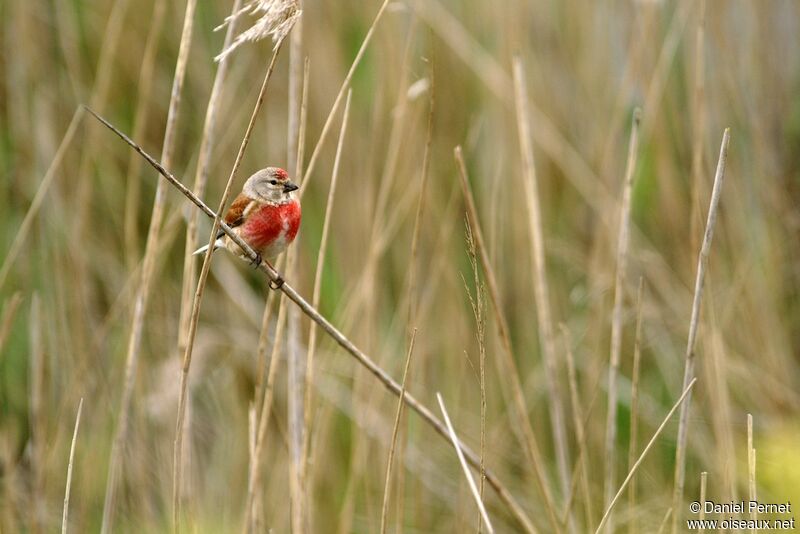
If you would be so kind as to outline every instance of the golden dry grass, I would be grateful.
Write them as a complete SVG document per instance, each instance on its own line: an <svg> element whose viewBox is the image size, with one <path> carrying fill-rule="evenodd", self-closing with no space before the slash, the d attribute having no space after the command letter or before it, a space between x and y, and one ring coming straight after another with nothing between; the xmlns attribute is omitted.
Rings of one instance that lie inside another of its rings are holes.
<svg viewBox="0 0 800 534"><path fill-rule="evenodd" d="M412 331L416 333L406 392L438 416L436 392L441 392L457 437L475 451L509 498L499 496L490 480L480 493L495 532L534 530L594 532L615 494L614 531L651 532L694 517L685 504L704 493L709 500L799 501L800 317L800 217L800 5L793 1L458 2L451 0L304 2L302 19L279 56L232 191L257 169L276 164L303 176L303 222L286 281L400 384ZM247 524L282 532L378 532L384 516L388 531L427 532L478 531L479 510L448 436L434 432L408 403L398 416L398 399L320 329L309 340L310 321L286 298L268 300L267 276L224 253L215 254L200 310L187 386L181 487L174 488L173 475L181 368L196 273L184 265L190 204L124 143L78 107L87 103L155 155L186 185L209 179L202 198L218 206L273 51L272 42L246 43L232 53L217 95L218 115L211 134L203 128L225 34L212 31L230 12L233 2L197 2L190 42L183 31L186 2L110 0L7 0L0 4L0 497L0 531L55 531L67 517L70 532L100 531L110 467L118 459L116 494L106 518L114 532L171 531L175 488L182 505L178 519L183 531L237 532ZM723 130L728 126L731 140L703 293L690 334L698 262ZM631 119L635 107L642 109L632 184L624 277L616 274ZM674 510L678 420L659 427L693 377L697 378L686 410L685 488ZM634 424L630 418L639 279L643 283ZM334 196L328 195L347 89L352 89ZM187 58L178 111L172 93L181 42ZM617 398L614 432L608 433L608 375L619 353L611 398ZM148 256L144 252L158 187L163 209ZM245 521L249 471L259 464L251 520ZM465 238L465 218L476 239L477 280ZM308 343L314 346L312 392L304 389ZM126 360L135 341L138 354L126 391ZM205 241L212 223L201 214L195 239ZM488 286L482 312L472 309L482 281ZM636 495L616 494L623 480ZM658 428L661 435L634 465ZM694 355L686 375L687 338ZM63 512L69 470L69 515ZM385 480L390 447L394 466ZM554 331L563 322L563 344Z"/></svg>

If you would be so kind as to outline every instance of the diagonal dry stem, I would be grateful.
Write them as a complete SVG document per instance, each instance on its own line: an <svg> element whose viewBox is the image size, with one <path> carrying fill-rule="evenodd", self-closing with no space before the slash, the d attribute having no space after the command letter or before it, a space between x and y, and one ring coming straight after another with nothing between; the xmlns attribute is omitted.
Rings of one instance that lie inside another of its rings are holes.
<svg viewBox="0 0 800 534"><path fill-rule="evenodd" d="M451 422L442 397L440 392L436 394L445 423L446 423L449 434L468 483L469 487L479 509L482 518L486 525L487 530L490 534L494 534L494 529L488 515L477 488L460 447L458 438L454 428Z"/></svg>
<svg viewBox="0 0 800 534"><path fill-rule="evenodd" d="M569 453L555 350L555 342L549 298L549 290L546 273L546 265L541 217L541 204L535 167L531 131L529 119L529 102L525 85L526 79L521 59L517 56L513 60L514 88L518 131L523 167L523 183L528 210L529 221L529 235L533 260L535 299L537 313L538 335L544 363L551 421L557 466L562 493L566 494L570 485L569 474Z"/></svg>
<svg viewBox="0 0 800 534"><path fill-rule="evenodd" d="M83 403L83 398L81 398L79 402L70 450L69 456L65 494L62 517L62 534L66 534L68 525L69 506L71 486L73 468L76 444L82 411Z"/></svg>
<svg viewBox="0 0 800 534"><path fill-rule="evenodd" d="M699 255L693 300L685 358L684 389L694 379L695 353L695 348L700 316L702 297L706 270L717 217L717 213L724 179L730 136L730 130L726 128L723 135L702 245ZM691 399L690 394L681 408L676 448L674 488L672 510L680 510L683 496L685 477L686 446L688 435L689 410ZM675 513L672 520L672 532L677 533L679 514Z"/></svg>
<svg viewBox="0 0 800 534"><path fill-rule="evenodd" d="M560 528L554 503L545 474L546 472L539 448L530 422L527 415L528 412L516 364L513 355L508 324L500 300L498 284L489 260L473 197L470 188L461 148L460 146L455 149L455 157L459 171L459 176L466 206L468 219L475 241L477 250L486 279L489 294L495 313L495 319L503 348L500 352L503 357L501 365L505 366L501 374L510 380L511 385L510 392L512 399L509 403L513 405L518 424L513 427L520 433L519 438L524 447L532 468L535 480L544 500L549 520L554 531L558 532ZM507 393L504 387L502 392Z"/></svg>
<svg viewBox="0 0 800 534"><path fill-rule="evenodd" d="M217 210L209 237L208 247L205 254L195 292L183 359L180 380L180 392L174 445L173 480L173 526L177 531L180 515L180 489L182 479L183 427L186 405L188 377L201 304L210 268L210 262L214 249L214 244L221 222L221 214L228 201L233 182L236 176L255 125L256 119L264 101L267 87L284 40L280 39L272 56L264 77L259 94L248 125Z"/></svg>
<svg viewBox="0 0 800 534"><path fill-rule="evenodd" d="M683 405L684 399L688 399L690 392L698 379L694 378L667 414L661 424L652 437L629 472L619 489L609 504L603 517L594 534L599 534L606 524L612 509L628 485L646 456L678 407Z"/></svg>
<svg viewBox="0 0 800 534"><path fill-rule="evenodd" d="M333 340L364 367L392 393L399 396L402 389L401 385L362 351L312 306L288 283L284 283L279 289L292 301ZM89 108L91 114L146 159L166 180L191 201L209 217L216 218L217 214L175 177L161 164L117 128ZM527 533L537 532L526 512L492 470L486 469L486 480L494 489L500 499ZM442 422L425 406L413 396L406 394L405 402L414 411L443 438L449 439L448 431ZM224 231L228 237L242 249L244 255L252 260L256 258L256 252L225 223L220 221L220 230ZM479 456L462 442L461 448L470 464L477 469L480 465ZM263 262L257 267L274 282L281 278L279 274L269 263Z"/></svg>
<svg viewBox="0 0 800 534"><path fill-rule="evenodd" d="M622 194L617 243L614 302L612 316L610 351L610 362L608 374L608 400L605 441L604 486L604 506L608 507L613 494L617 459L616 455L618 380L621 352L623 323L624 289L626 278L632 193L638 146L640 117L641 113L638 108L634 110ZM613 518L609 518L609 531L613 531Z"/></svg>
<svg viewBox="0 0 800 534"><path fill-rule="evenodd" d="M412 334L410 343L406 358L401 386L401 391L398 402L393 428L389 451L388 455L381 518L381 526L380 530L381 534L385 534L387 528L389 497L391 485L391 478L394 456L406 392L406 382L416 338L417 330L418 329L414 328Z"/></svg>

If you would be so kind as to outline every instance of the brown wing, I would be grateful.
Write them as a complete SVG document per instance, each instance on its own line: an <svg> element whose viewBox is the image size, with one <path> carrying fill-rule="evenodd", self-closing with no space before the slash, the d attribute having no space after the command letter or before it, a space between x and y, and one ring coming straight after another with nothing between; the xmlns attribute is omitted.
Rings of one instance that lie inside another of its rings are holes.
<svg viewBox="0 0 800 534"><path fill-rule="evenodd" d="M250 204L254 201L243 193L241 193L235 199L226 213L223 219L224 221L229 227L234 228L242 224L245 218L245 212ZM220 232L220 236L224 234L224 232Z"/></svg>

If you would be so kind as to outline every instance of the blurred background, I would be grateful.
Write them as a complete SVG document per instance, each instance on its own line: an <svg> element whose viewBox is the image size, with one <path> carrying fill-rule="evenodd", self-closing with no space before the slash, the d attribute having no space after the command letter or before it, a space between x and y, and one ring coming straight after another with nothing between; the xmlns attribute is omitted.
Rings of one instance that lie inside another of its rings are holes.
<svg viewBox="0 0 800 534"><path fill-rule="evenodd" d="M490 262L493 268L530 424L541 449L547 485L559 510L573 500L567 530L594 531L603 513L607 388L619 216L633 109L642 108L623 305L615 473L617 487L628 471L637 287L643 281L636 458L681 393L697 261L723 129L732 129L726 176L709 264L696 349L697 373L688 426L685 502L699 499L700 472L708 472L707 497L722 502L748 498L747 414L753 415L759 501L800 503L800 359L800 4L792 0L504 1L390 1L356 70L320 287L319 310L399 382L413 330L418 329L406 387L438 416L435 393L441 392L460 437L477 452L481 441L480 329L485 328L485 460L541 531L552 531L518 429L495 311L486 293L478 324L470 302L477 293L465 232L465 205L452 150L461 144ZM0 23L0 531L54 531L61 522L71 440L79 399L84 401L72 476L69 525L74 532L100 531L114 435L119 432L126 363L158 175L125 144L88 115L74 116L79 103L89 104L160 160L186 4L160 0L0 0ZM183 521L197 533L241 530L250 463L248 413L265 368L256 354L268 290L265 276L227 254L217 253L203 300L189 381ZM173 452L182 354L178 347L189 201L169 187L141 333L113 505L113 528L121 533L171 529ZM386 468L398 399L322 333L316 349L309 457L304 484L306 528L315 532L379 532ZM248 175L270 164L295 172L289 122L301 86L290 84L290 61L309 61L304 166L308 162L342 84L382 2L303 0L299 43L283 47L233 189L235 195ZM453 449L411 411L400 426L387 518L390 531L445 532L476 530L479 516ZM555 378L564 409L568 473L581 481L569 491L560 481L535 299L535 272L512 74L514 54L523 66L541 212L546 275L555 341ZM169 169L186 184L194 183L206 111L226 31L213 31L232 10L227 2L197 2ZM290 531L290 357L305 365L309 320L290 311L291 336L279 349L256 511L262 530ZM218 206L273 49L268 40L242 45L229 58L208 165L207 204ZM613 514L616 530L657 531L671 506L677 425L675 415L636 474L634 502L625 495ZM309 176L290 284L311 301L343 102ZM488 486L484 498L497 531L519 531L522 527ZM575 357L576 397L568 389L567 350ZM272 347L278 313L275 298L265 337ZM433 96L429 172L422 172ZM198 240L206 242L211 222L201 215ZM572 417L577 397L583 424ZM243 17L238 32L256 20Z"/></svg>

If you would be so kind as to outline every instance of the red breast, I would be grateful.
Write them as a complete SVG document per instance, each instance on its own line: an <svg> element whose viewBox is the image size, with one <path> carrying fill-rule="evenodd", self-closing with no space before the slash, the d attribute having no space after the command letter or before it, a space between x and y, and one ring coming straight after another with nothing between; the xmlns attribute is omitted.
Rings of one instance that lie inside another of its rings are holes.
<svg viewBox="0 0 800 534"><path fill-rule="evenodd" d="M262 253L266 252L268 256L273 256L282 252L295 238L299 229L301 218L301 211L299 201L295 199L290 202L278 205L266 204L254 209L247 217L241 230L241 235L253 248Z"/></svg>

